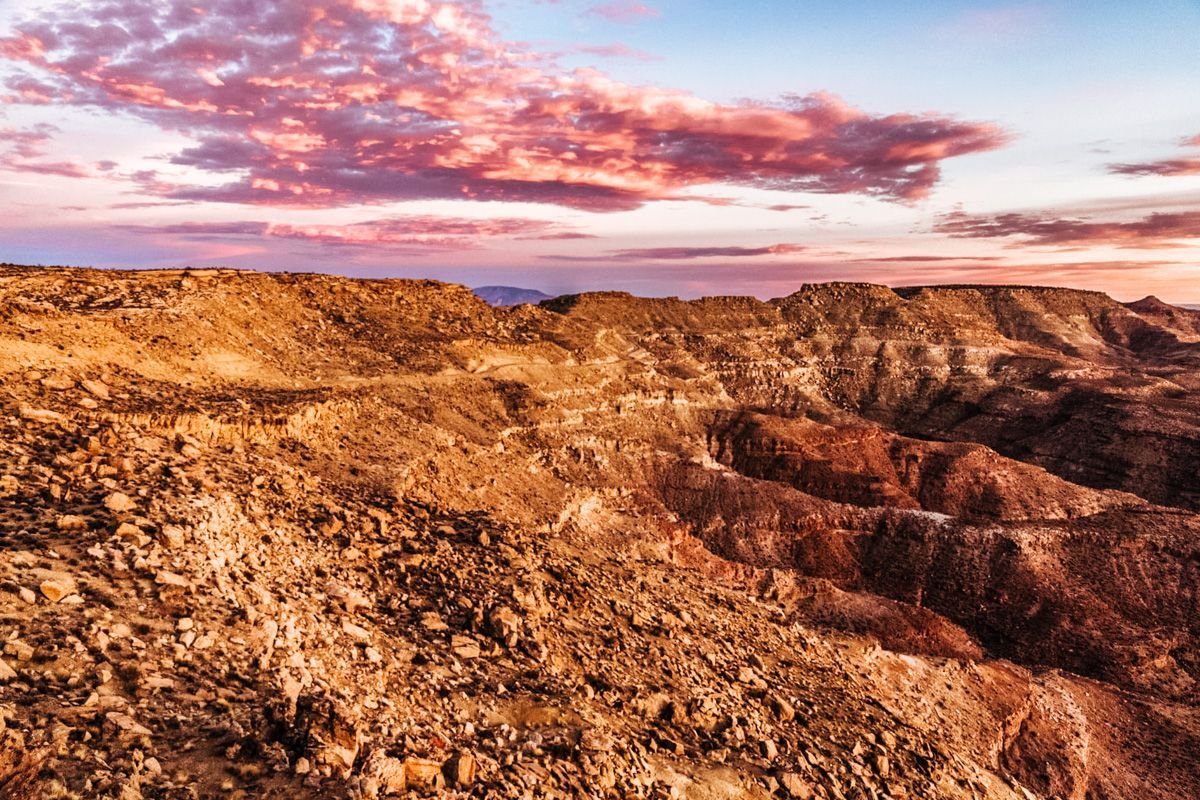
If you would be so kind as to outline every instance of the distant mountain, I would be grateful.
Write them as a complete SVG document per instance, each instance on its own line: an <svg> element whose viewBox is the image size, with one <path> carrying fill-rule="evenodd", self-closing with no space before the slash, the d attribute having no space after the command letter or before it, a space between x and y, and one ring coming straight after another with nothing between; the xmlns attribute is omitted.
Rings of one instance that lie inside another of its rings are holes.
<svg viewBox="0 0 1200 800"><path fill-rule="evenodd" d="M1193 310L1200 310L1200 304L1181 304L1180 303L1181 307Z"/></svg>
<svg viewBox="0 0 1200 800"><path fill-rule="evenodd" d="M492 306L508 306L524 304L536 304L544 300L550 299L554 296L536 290L516 287L491 285L474 288L473 292Z"/></svg>

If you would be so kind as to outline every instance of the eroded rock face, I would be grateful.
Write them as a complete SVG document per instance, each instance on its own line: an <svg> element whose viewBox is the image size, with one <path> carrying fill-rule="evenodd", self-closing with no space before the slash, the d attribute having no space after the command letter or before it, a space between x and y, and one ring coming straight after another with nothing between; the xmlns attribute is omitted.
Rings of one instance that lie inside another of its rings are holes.
<svg viewBox="0 0 1200 800"><path fill-rule="evenodd" d="M0 609L7 627L0 668L0 795L133 798L238 793L256 797L382 797L407 792L484 797L718 797L1175 798L1199 795L1200 575L1200 333L1196 315L1149 300L1124 306L1096 293L1014 287L899 290L851 284L810 285L783 299L645 300L616 292L562 297L537 307L491 308L465 289L436 283L209 271L138 273L0 269L0 491Z"/></svg>

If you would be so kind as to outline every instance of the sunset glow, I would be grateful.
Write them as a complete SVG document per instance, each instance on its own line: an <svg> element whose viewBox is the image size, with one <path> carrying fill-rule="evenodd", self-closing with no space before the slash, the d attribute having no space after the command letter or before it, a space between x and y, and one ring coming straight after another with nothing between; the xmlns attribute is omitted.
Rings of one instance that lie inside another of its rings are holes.
<svg viewBox="0 0 1200 800"><path fill-rule="evenodd" d="M116 267L227 266L523 285L554 292L615 287L645 294L781 294L806 281L1049 283L1104 290L1126 300L1152 293L1176 302L1200 302L1200 89L1191 68L1200 10L1194 3L1092 4L1061 2L988 6L944 1L904 15L884 3L760 3L738 13L718 3L441 2L394 0L43 3L21 0L0 9L0 261ZM913 55L895 60L905 39Z"/></svg>

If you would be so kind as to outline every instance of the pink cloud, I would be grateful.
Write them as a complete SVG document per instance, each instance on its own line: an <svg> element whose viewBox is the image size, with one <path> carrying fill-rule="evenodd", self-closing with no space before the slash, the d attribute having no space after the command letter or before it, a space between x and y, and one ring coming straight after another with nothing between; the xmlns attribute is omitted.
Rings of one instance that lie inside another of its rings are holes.
<svg viewBox="0 0 1200 800"><path fill-rule="evenodd" d="M522 236L517 238L528 240L547 241L581 240L600 238L595 235L574 231L539 234L531 236Z"/></svg>
<svg viewBox="0 0 1200 800"><path fill-rule="evenodd" d="M270 227L269 222L235 221L233 222L195 222L160 225L125 225L115 226L122 230L142 234L210 237L229 236L265 236Z"/></svg>
<svg viewBox="0 0 1200 800"><path fill-rule="evenodd" d="M76 161L34 162L0 161L0 168L15 171L44 175L75 178L93 177L96 173L92 167Z"/></svg>
<svg viewBox="0 0 1200 800"><path fill-rule="evenodd" d="M910 255L908 256L873 257L854 259L854 263L912 263L969 262L986 262L1001 261L1003 257L955 256L923 255Z"/></svg>
<svg viewBox="0 0 1200 800"><path fill-rule="evenodd" d="M41 161L33 159L43 158L48 154L49 144L58 130L55 126L43 123L26 130L0 129L0 146L8 145L0 150L0 170L75 178L96 176L97 172L111 169L112 162L101 162L93 166L74 160Z"/></svg>
<svg viewBox="0 0 1200 800"><path fill-rule="evenodd" d="M1134 163L1118 163L1109 165L1109 171L1113 173L1134 176L1158 176L1171 177L1200 175L1200 157L1166 159L1157 161ZM1186 138L1180 143L1184 146L1200 147L1200 135Z"/></svg>
<svg viewBox="0 0 1200 800"><path fill-rule="evenodd" d="M616 0L618 1L600 4L589 8L585 13L590 16L598 16L610 22L625 24L634 22L641 19L660 16L660 12L642 3L629 0Z"/></svg>
<svg viewBox="0 0 1200 800"><path fill-rule="evenodd" d="M259 221L195 222L158 225L127 225L118 227L129 232L160 236L179 236L189 238L213 238L246 237L300 240L323 245L452 249L471 249L480 239L503 237L542 239L575 238L575 232L561 230L562 226L550 221L519 218L474 219L425 215L408 215L391 217L344 225L305 225L275 224Z"/></svg>
<svg viewBox="0 0 1200 800"><path fill-rule="evenodd" d="M808 249L798 244L784 243L759 247L727 246L699 247L663 247L616 250L603 255L591 256L544 256L548 260L641 262L646 261L672 261L711 258L750 258L771 255L782 255L799 253Z"/></svg>
<svg viewBox="0 0 1200 800"><path fill-rule="evenodd" d="M1093 221L1086 219L1065 218L1035 213L1007 213L995 215L969 215L962 212L953 212L942 217L935 229L956 238L999 238L1020 237L1025 245L1044 245L1066 247L1108 246L1136 249L1159 249L1177 247L1180 239L1200 239L1200 212L1155 212L1134 221Z"/></svg>
<svg viewBox="0 0 1200 800"><path fill-rule="evenodd" d="M8 152L13 156L23 158L32 158L39 157L45 154L46 146L58 130L55 126L45 123L41 123L32 128L23 130L8 128L0 128L0 144L6 145Z"/></svg>
<svg viewBox="0 0 1200 800"><path fill-rule="evenodd" d="M1200 175L1200 158L1187 158L1185 159L1167 159L1153 162L1112 164L1109 168L1111 173L1133 176L1160 176L1171 177Z"/></svg>
<svg viewBox="0 0 1200 800"><path fill-rule="evenodd" d="M773 104L719 105L680 91L624 85L595 70L553 71L544 58L500 39L478 5L401 0L284 0L268 4L221 0L198 6L186 0L154 4L106 3L49 11L18 25L15 33L0 42L0 52L19 68L6 80L10 102L75 105L131 115L193 138L195 144L172 155L175 163L229 178L224 184L178 183L148 172L131 178L142 192L163 199L313 207L438 198L540 202L600 211L631 209L699 185L726 184L789 191L866 194L897 201L923 198L937 182L942 159L998 148L1007 136L995 126L928 114L870 115L822 93Z"/></svg>
<svg viewBox="0 0 1200 800"><path fill-rule="evenodd" d="M603 45L585 45L577 48L577 52L613 59L631 59L641 61L653 61L660 60L660 57L648 52L619 43Z"/></svg>
<svg viewBox="0 0 1200 800"><path fill-rule="evenodd" d="M180 206L192 205L191 201L132 201L110 204L109 208L115 210L135 210L149 208L171 207Z"/></svg>

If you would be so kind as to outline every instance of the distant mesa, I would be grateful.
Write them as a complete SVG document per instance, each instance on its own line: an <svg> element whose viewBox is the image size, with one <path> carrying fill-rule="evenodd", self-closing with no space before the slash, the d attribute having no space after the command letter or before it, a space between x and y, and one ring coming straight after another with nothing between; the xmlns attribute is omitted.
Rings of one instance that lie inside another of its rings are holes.
<svg viewBox="0 0 1200 800"><path fill-rule="evenodd" d="M1186 308L1186 305L1177 305L1169 304L1152 295L1148 295L1140 300L1125 304L1128 308L1140 312L1166 312L1180 308Z"/></svg>
<svg viewBox="0 0 1200 800"><path fill-rule="evenodd" d="M474 288L472 292L492 306L509 306L525 304L536 304L555 297L538 290L507 286L492 285Z"/></svg>
<svg viewBox="0 0 1200 800"><path fill-rule="evenodd" d="M1125 305L1131 311L1156 324L1163 325L1184 331L1194 336L1200 334L1200 307L1194 305L1178 304L1169 304L1153 296L1148 296L1140 300Z"/></svg>

